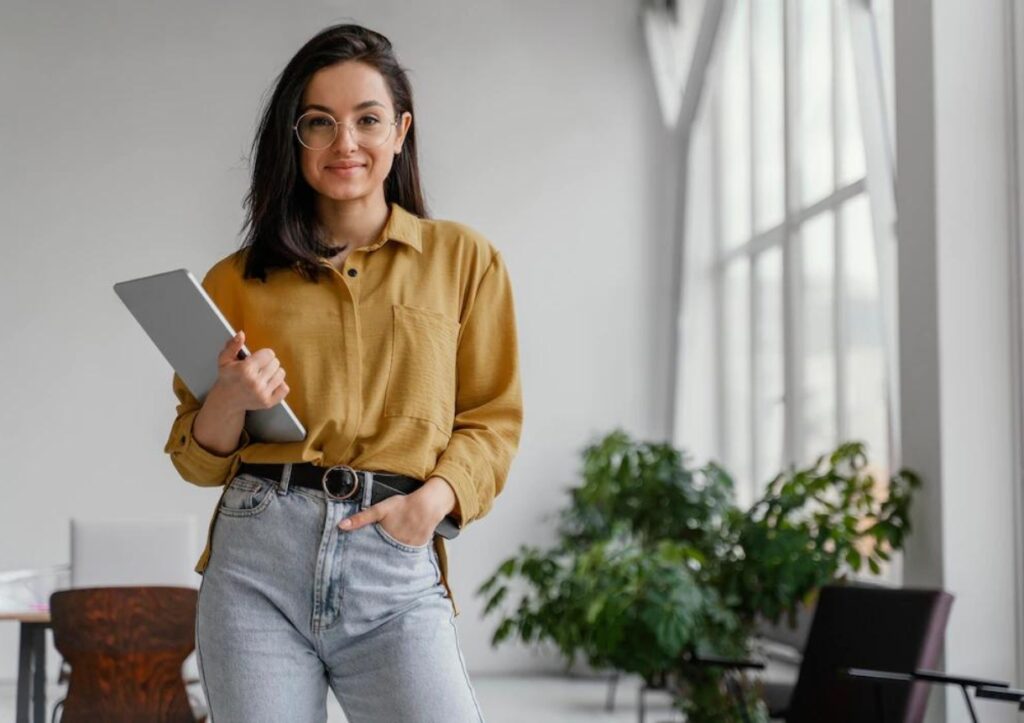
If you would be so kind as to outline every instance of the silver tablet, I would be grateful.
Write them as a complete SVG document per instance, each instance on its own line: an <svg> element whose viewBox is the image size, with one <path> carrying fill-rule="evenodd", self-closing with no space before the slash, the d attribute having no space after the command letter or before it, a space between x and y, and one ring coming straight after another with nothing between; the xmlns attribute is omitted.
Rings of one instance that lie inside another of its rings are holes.
<svg viewBox="0 0 1024 723"><path fill-rule="evenodd" d="M195 397L202 403L218 376L217 356L236 332L210 298L203 287L186 268L172 271L116 283L113 287L117 294ZM271 408L246 411L245 428L253 439L264 442L292 442L304 440L307 432L284 400ZM251 353L243 345L239 358L244 358Z"/></svg>

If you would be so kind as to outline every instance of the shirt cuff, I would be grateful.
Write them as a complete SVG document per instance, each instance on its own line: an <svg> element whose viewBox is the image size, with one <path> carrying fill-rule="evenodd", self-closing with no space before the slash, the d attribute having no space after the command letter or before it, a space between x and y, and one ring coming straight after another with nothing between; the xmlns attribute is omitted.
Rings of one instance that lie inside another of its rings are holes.
<svg viewBox="0 0 1024 723"><path fill-rule="evenodd" d="M172 457L176 457L179 464L188 469L194 479L210 484L225 484L239 464L238 453L251 442L248 432L243 428L240 435L240 442L236 449L224 455L220 455L206 449L194 438L193 427L199 410L195 410L190 416L183 419L169 450Z"/></svg>
<svg viewBox="0 0 1024 723"><path fill-rule="evenodd" d="M456 498L459 514L457 519L460 529L464 528L466 524L474 518L479 507L478 496L472 481L472 475L457 463L451 460L442 459L428 476L428 478L436 476L445 480L453 490ZM452 517L456 517L454 511Z"/></svg>

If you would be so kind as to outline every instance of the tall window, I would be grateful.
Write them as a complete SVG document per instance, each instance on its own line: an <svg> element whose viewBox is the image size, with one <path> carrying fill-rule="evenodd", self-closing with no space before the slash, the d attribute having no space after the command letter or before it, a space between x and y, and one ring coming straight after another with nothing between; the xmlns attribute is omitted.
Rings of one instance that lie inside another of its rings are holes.
<svg viewBox="0 0 1024 723"><path fill-rule="evenodd" d="M737 480L740 501L748 501L788 463L806 464L844 440L863 439L879 474L887 476L890 456L886 356L875 249L846 0L736 0L724 18L692 139L687 190L687 257L680 416L678 444L721 460Z"/></svg>

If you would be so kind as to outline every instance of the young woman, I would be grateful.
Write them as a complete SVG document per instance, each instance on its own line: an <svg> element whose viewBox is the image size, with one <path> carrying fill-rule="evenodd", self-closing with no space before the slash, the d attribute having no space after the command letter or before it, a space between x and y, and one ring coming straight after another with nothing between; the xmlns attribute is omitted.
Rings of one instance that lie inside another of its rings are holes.
<svg viewBox="0 0 1024 723"><path fill-rule="evenodd" d="M460 613L449 588L444 543L434 529L448 516L460 527L486 514L502 489L521 436L522 408L515 320L510 283L503 257L485 237L464 224L428 218L419 183L411 87L385 36L354 24L326 28L302 47L280 75L258 131L242 249L214 264L202 285L239 333L219 354L217 382L201 404L175 375L173 388L181 404L165 449L183 479L202 486L225 485L197 571L202 573L196 634L199 669L215 723L325 721L328 685L352 723L483 721L464 663L453 618ZM266 443L251 439L243 426L246 411L268 408L285 399L309 432L300 443ZM242 343L257 351L240 361Z"/></svg>

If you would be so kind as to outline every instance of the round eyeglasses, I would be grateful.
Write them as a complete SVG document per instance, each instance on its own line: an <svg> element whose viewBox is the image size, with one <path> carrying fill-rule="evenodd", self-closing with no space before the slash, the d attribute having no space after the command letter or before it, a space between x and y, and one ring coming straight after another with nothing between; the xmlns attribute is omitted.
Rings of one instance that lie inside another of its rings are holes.
<svg viewBox="0 0 1024 723"><path fill-rule="evenodd" d="M297 138L302 145L311 150L321 150L330 146L336 140L339 125L345 125L356 142L363 147L378 147L384 144L390 136L392 128L396 127L400 119L385 123L373 115L367 115L360 118L355 125L349 123L341 124L331 115L322 111L310 111L299 117L294 127Z"/></svg>

